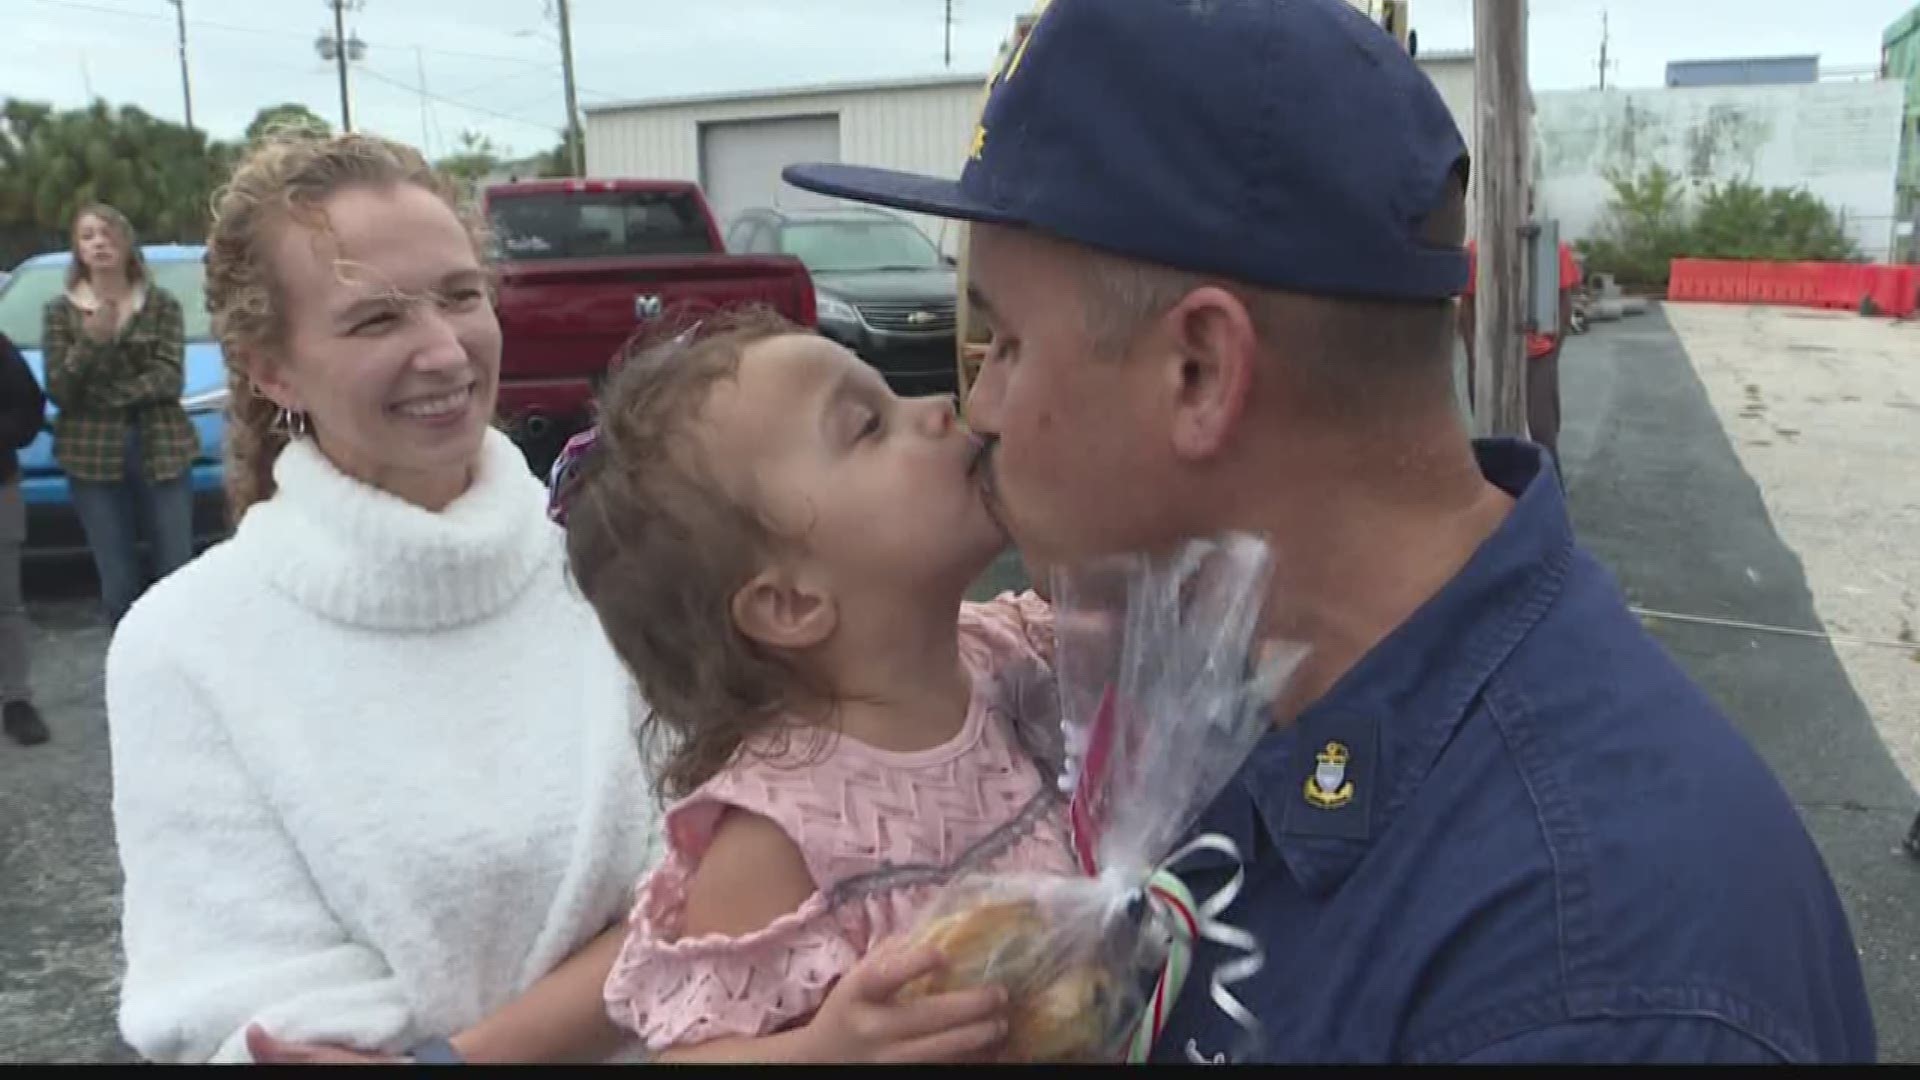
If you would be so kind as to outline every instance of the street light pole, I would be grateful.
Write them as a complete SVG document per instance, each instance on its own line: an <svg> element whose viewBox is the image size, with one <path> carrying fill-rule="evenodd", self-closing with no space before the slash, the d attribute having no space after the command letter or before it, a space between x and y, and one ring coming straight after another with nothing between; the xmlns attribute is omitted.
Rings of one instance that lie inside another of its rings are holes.
<svg viewBox="0 0 1920 1080"><path fill-rule="evenodd" d="M573 175L580 177L585 176L583 136L579 124L571 44L569 0L557 0L557 10L563 65L565 104L567 112L567 139L570 145L569 157Z"/></svg>
<svg viewBox="0 0 1920 1080"><path fill-rule="evenodd" d="M168 0L176 9L178 51L185 113L185 125L190 132L194 129L188 62L188 53L185 21L184 16L184 0Z"/></svg>

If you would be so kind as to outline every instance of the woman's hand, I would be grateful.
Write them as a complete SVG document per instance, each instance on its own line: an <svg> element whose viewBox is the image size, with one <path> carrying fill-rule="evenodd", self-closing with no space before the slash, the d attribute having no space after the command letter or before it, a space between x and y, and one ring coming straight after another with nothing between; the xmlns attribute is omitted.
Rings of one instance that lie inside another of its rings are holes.
<svg viewBox="0 0 1920 1080"><path fill-rule="evenodd" d="M285 1041L270 1036L256 1024L248 1027L246 1034L246 1046L254 1062L258 1064L393 1064L404 1063L407 1059L403 1057L322 1044Z"/></svg>
<svg viewBox="0 0 1920 1080"><path fill-rule="evenodd" d="M94 309L83 316L82 328L87 337L97 343L104 344L111 341L118 329L119 320L117 304L113 301L102 299Z"/></svg>
<svg viewBox="0 0 1920 1080"><path fill-rule="evenodd" d="M944 1062L989 1060L1006 1035L1006 994L998 987L982 987L934 995L901 1004L894 1000L902 987L936 970L945 962L936 949L924 946L909 950L884 945L870 952L839 981L805 1028L810 1059L827 1062Z"/></svg>

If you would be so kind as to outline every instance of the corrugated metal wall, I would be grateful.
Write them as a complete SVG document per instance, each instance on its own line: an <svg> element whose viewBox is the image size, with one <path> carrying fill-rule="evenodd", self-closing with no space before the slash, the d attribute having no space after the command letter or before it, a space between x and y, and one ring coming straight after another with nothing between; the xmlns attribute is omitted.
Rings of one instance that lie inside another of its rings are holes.
<svg viewBox="0 0 1920 1080"><path fill-rule="evenodd" d="M842 161L956 177L962 167L984 87L984 78L948 85L894 87L846 92L775 94L752 98L640 107L589 113L585 127L588 175L700 180L699 127L704 122L756 119L786 116L833 115L839 116ZM914 215L921 228L952 252L958 232L948 223Z"/></svg>
<svg viewBox="0 0 1920 1080"><path fill-rule="evenodd" d="M615 107L586 114L586 156L589 175L701 180L699 127L701 123L795 116L838 115L842 162L958 177L983 98L985 75L950 84L881 86L848 90L775 93L718 100ZM1438 53L1418 60L1439 88L1471 148L1473 68L1471 55ZM957 251L959 226L939 219L909 215L950 254Z"/></svg>

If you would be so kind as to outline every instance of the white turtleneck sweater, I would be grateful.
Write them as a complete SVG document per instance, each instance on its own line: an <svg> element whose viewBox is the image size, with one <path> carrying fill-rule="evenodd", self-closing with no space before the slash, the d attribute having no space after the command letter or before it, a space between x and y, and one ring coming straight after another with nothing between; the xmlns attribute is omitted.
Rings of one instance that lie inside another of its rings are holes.
<svg viewBox="0 0 1920 1080"><path fill-rule="evenodd" d="M431 1036L450 1036L500 1008L624 914L632 887L653 859L656 815L630 731L639 695L565 573L561 533L544 515L544 490L506 437L490 431L472 489L441 513L431 513L342 475L306 440L289 447L275 467L278 494L248 512L235 535L157 585L121 623L109 652L106 676L117 836L124 872L122 1034L146 1058L163 1061L247 1060L243 1030L256 1020L275 1036L398 1051Z"/></svg>

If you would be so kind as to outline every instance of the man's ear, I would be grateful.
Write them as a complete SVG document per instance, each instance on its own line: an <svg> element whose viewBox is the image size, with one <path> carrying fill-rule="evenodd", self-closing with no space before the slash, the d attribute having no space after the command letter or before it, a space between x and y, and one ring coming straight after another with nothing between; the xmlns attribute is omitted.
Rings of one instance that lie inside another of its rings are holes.
<svg viewBox="0 0 1920 1080"><path fill-rule="evenodd" d="M1203 459L1218 453L1227 443L1246 408L1257 357L1257 335L1245 303L1232 292L1214 285L1195 289L1165 315L1161 325L1169 336L1171 362L1166 371L1173 402L1171 431L1175 453L1185 459Z"/></svg>
<svg viewBox="0 0 1920 1080"><path fill-rule="evenodd" d="M819 645L832 634L837 625L837 609L831 595L786 567L773 567L761 572L739 589L732 598L731 609L735 624L745 636L763 645L784 650L801 650Z"/></svg>

